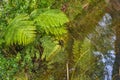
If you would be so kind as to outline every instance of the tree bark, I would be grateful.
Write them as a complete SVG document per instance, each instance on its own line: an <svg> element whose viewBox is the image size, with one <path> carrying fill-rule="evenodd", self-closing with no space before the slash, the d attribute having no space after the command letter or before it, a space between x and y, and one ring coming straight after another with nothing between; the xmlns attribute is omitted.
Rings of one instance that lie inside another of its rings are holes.
<svg viewBox="0 0 120 80"><path fill-rule="evenodd" d="M120 0L105 0L108 5L108 10L107 8L108 12L109 13L110 13L113 19L113 23L112 21L113 25L115 25L115 34L116 38L115 43L115 54L116 52L115 57L116 55L115 61L113 67L113 76L112 74L113 78L112 80L120 80Z"/></svg>
<svg viewBox="0 0 120 80"><path fill-rule="evenodd" d="M116 32L115 36L116 35L115 47L115 51L116 55L115 53L116 56L115 61L113 67L113 80L120 80L120 25L118 25L115 30Z"/></svg>

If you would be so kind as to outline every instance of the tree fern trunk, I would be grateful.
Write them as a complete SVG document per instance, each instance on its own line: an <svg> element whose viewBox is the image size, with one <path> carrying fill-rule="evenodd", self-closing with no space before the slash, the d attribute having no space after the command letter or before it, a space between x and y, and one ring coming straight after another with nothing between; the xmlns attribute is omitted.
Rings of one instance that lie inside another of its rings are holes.
<svg viewBox="0 0 120 80"><path fill-rule="evenodd" d="M116 56L115 61L113 67L113 76L112 74L113 78L112 80L120 80L120 0L106 0L106 1L109 5L109 10L108 11L111 15L112 16L115 27L115 33L116 37L115 46L115 51L116 55L115 53Z"/></svg>
<svg viewBox="0 0 120 80"><path fill-rule="evenodd" d="M116 28L116 35L115 48L116 56L113 68L113 80L120 80L120 26L119 24Z"/></svg>

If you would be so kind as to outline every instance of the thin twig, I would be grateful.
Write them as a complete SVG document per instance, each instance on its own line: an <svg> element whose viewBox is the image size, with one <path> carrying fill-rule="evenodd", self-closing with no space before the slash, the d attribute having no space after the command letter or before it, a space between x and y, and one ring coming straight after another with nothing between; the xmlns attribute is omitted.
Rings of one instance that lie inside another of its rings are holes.
<svg viewBox="0 0 120 80"><path fill-rule="evenodd" d="M69 65L68 60L66 64L67 74L67 80L69 80Z"/></svg>

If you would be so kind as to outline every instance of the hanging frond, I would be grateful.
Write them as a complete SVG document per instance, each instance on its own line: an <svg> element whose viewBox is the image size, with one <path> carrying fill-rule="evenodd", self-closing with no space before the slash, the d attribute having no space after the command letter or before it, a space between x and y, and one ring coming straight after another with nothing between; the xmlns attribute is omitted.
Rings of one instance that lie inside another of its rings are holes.
<svg viewBox="0 0 120 80"><path fill-rule="evenodd" d="M41 39L42 45L44 49L44 51L42 55L42 59L46 58L46 60L50 60L52 58L57 54L55 53L58 53L60 49L60 45L58 45L58 42L53 41L51 37L50 36L46 36L42 38Z"/></svg>
<svg viewBox="0 0 120 80"><path fill-rule="evenodd" d="M36 28L37 27L33 26L33 22L28 20L30 18L26 15L19 15L15 17L9 24L6 29L5 34L5 40L7 45L17 44L21 45L25 45L31 43L34 39L36 35L35 33L37 32L35 32Z"/></svg>
<svg viewBox="0 0 120 80"><path fill-rule="evenodd" d="M64 26L63 28L63 25L69 21L65 14L61 11L59 10L48 10L46 11L45 11L38 16L35 20L35 21L37 24L38 26L39 24L39 29L43 31L47 34L51 34L57 36L61 35L67 32Z"/></svg>
<svg viewBox="0 0 120 80"><path fill-rule="evenodd" d="M92 52L91 44L90 39L89 41L86 37L82 44L80 41L76 40L74 43L73 48L74 60L75 64L74 67L76 70L76 72L73 72L72 77L73 79L74 77L78 78L75 76L79 74L79 80L84 80L82 79L86 80L90 80L93 78L89 79L87 79L94 76L89 76L89 74L93 74L93 71L91 70L94 70L95 65L94 67L95 63L94 60L95 60L93 55Z"/></svg>

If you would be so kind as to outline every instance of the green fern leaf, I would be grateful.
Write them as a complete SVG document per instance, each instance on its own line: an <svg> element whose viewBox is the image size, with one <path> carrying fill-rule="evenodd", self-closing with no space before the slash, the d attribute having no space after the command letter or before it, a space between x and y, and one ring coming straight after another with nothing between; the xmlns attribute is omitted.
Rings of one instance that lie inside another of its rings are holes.
<svg viewBox="0 0 120 80"><path fill-rule="evenodd" d="M39 24L39 29L44 31L46 34L50 34L58 36L63 34L67 32L68 31L64 28L66 27L63 27L64 24L68 22L69 22L69 21L65 14L59 10L49 10L45 11L42 13L36 18L35 17L35 22L36 22L38 26Z"/></svg>
<svg viewBox="0 0 120 80"><path fill-rule="evenodd" d="M44 51L41 58L44 59L44 58L48 61L52 59L50 58L52 58L58 53L60 49L60 45L58 45L58 42L53 41L51 37L49 36L43 36L45 37L41 38L42 45L44 49Z"/></svg>
<svg viewBox="0 0 120 80"><path fill-rule="evenodd" d="M6 29L5 36L5 40L7 45L17 44L21 45L25 45L30 43L34 40L35 36L36 31L35 33L36 28L37 27L33 26L33 22L28 20L30 18L26 15L19 15L13 19L9 24Z"/></svg>
<svg viewBox="0 0 120 80"><path fill-rule="evenodd" d="M83 42L82 42L79 40L75 40L74 43L73 48L73 52L74 56L73 54L75 64L74 67L75 68L77 69L75 70L79 72L73 72L72 74L72 78L77 78L75 74L77 73L79 75L79 79L77 80L87 80L91 77L88 75L84 73L88 72L88 74L92 74L94 72L90 71L95 69L94 68L95 62L94 63L95 58L93 54L92 53L92 48L91 43L89 39L85 38Z"/></svg>

